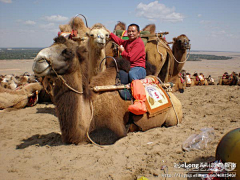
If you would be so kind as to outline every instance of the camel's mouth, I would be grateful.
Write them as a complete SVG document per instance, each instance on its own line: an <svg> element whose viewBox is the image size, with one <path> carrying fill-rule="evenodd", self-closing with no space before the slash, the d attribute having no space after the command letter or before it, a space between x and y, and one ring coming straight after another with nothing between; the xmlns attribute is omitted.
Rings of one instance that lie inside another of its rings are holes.
<svg viewBox="0 0 240 180"><path fill-rule="evenodd" d="M100 48L104 48L105 47L105 43L99 42L98 41L97 46Z"/></svg>
<svg viewBox="0 0 240 180"><path fill-rule="evenodd" d="M189 49L190 51L191 47L191 44L187 43L183 43L185 44L182 44L182 49Z"/></svg>
<svg viewBox="0 0 240 180"><path fill-rule="evenodd" d="M41 77L44 76L48 75L49 71L50 73L51 68L47 60L45 59L41 59L39 60L35 60L32 67L33 71L35 74L36 75Z"/></svg>

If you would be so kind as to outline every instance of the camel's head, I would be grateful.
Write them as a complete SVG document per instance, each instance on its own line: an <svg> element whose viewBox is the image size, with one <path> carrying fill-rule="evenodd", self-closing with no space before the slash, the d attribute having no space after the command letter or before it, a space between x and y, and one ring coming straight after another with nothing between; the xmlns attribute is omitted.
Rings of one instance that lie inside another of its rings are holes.
<svg viewBox="0 0 240 180"><path fill-rule="evenodd" d="M189 49L189 51L191 47L190 40L186 35L183 34L177 37L178 38L173 38L173 44L180 49L184 50Z"/></svg>
<svg viewBox="0 0 240 180"><path fill-rule="evenodd" d="M91 29L89 33L86 34L90 37L89 38L90 45L98 49L103 49L105 47L107 40L109 37L109 32L107 30L102 24L98 23L94 25Z"/></svg>
<svg viewBox="0 0 240 180"><path fill-rule="evenodd" d="M62 36L60 36L56 38L55 37L53 45L47 48L41 50L37 55L34 60L33 69L34 74L39 77L50 75L54 75L54 70L59 74L65 74L70 72L71 70L72 65L74 61L74 58L76 58L77 44L77 43L72 40L67 39Z"/></svg>

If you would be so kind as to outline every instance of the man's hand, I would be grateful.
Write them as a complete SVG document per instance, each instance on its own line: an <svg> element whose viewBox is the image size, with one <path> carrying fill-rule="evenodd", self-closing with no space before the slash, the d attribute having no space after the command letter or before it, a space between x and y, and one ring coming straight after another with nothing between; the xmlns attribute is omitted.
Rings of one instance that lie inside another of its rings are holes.
<svg viewBox="0 0 240 180"><path fill-rule="evenodd" d="M121 45L120 44L119 48L118 48L120 53L121 53L125 50L123 46Z"/></svg>

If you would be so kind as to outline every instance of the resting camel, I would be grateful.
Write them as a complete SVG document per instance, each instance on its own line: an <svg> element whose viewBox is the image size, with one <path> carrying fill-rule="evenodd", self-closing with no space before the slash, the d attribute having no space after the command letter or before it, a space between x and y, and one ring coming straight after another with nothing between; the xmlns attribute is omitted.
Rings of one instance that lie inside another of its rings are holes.
<svg viewBox="0 0 240 180"><path fill-rule="evenodd" d="M192 78L193 83L192 86L197 85L208 85L208 83L203 74L204 73L200 73L198 76L198 73L194 73L192 77Z"/></svg>
<svg viewBox="0 0 240 180"><path fill-rule="evenodd" d="M219 85L231 85L229 86L234 85L238 85L239 83L239 77L237 73L236 72L232 72L229 76L228 72L225 72L222 77L220 77L218 84Z"/></svg>
<svg viewBox="0 0 240 180"><path fill-rule="evenodd" d="M55 81L54 94L54 100L56 107L56 112L59 120L63 142L77 144L82 143L87 141L87 134L89 133L92 138L97 137L93 135L98 133L107 135L105 137L111 138L112 140L109 144L113 143L117 140L127 135L128 130L126 126L129 121L130 114L127 107L132 103L121 99L117 91L112 91L97 93L93 92L91 88L96 85L111 85L115 84L116 72L116 67L111 67L100 73L96 76L92 78L91 84L89 86L89 70L90 62L84 54L85 50L84 47L79 47L76 42L62 37L55 38L54 44L47 48L46 48L39 52L34 61L33 68L34 73L38 76L56 76L53 69L64 79L68 86L64 85L63 81L59 78ZM155 127L159 127L163 125L172 126L182 121L182 107L181 103L173 93L168 93L174 106L167 109L162 113L152 117L151 118L146 114L139 116L132 115L131 118L134 123L130 125L131 131L141 128L142 132ZM95 141L101 144L105 144L103 142L96 140ZM110 137L109 134L113 135Z"/></svg>
<svg viewBox="0 0 240 180"><path fill-rule="evenodd" d="M21 89L17 90L12 90L4 88L0 86L0 109L13 108L17 109L19 108L23 108L28 105L29 99L29 97L31 97L35 95L35 91L39 91L43 88L42 87L39 83L32 83L25 86Z"/></svg>
<svg viewBox="0 0 240 180"><path fill-rule="evenodd" d="M190 73L186 73L186 87L190 87L195 85L195 83L192 78Z"/></svg>
<svg viewBox="0 0 240 180"><path fill-rule="evenodd" d="M185 70L181 70L181 72L176 76L175 74L175 76L171 78L171 82L173 82L174 86L172 88L172 92L180 91L178 92L183 93L185 88L186 88L187 82L186 76L186 72Z"/></svg>

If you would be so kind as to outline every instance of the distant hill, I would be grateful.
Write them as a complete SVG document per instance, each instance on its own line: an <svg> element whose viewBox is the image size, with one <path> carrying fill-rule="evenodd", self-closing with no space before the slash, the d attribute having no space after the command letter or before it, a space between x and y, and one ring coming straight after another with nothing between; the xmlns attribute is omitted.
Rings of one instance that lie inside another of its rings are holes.
<svg viewBox="0 0 240 180"><path fill-rule="evenodd" d="M0 60L13 59L31 59L35 58L38 53L41 49L44 49L42 48L0 48Z"/></svg>
<svg viewBox="0 0 240 180"><path fill-rule="evenodd" d="M209 55L205 54L190 54L188 60L189 61L201 61L202 59L207 60L225 60L232 59L232 57L224 56Z"/></svg>

